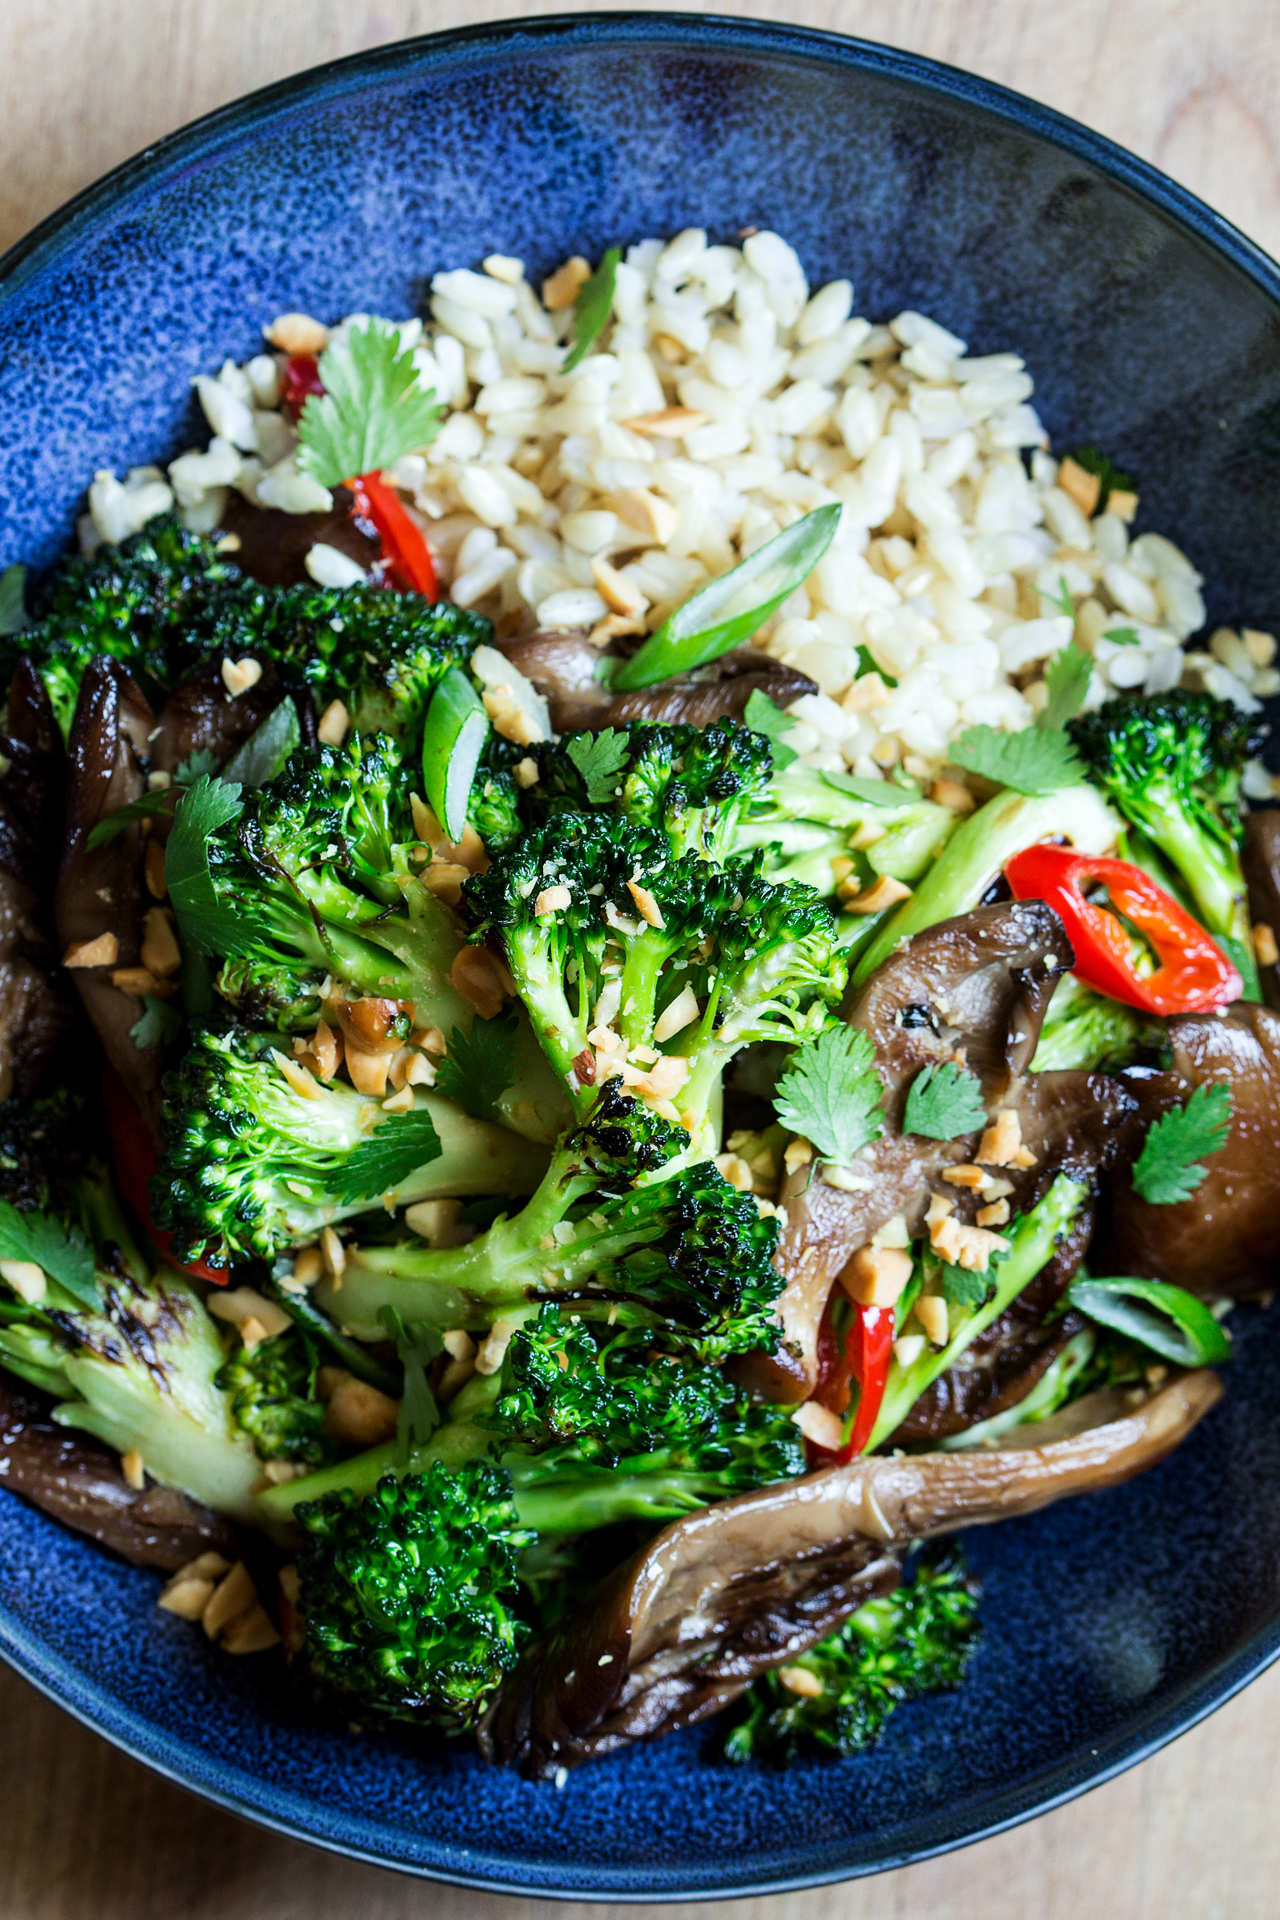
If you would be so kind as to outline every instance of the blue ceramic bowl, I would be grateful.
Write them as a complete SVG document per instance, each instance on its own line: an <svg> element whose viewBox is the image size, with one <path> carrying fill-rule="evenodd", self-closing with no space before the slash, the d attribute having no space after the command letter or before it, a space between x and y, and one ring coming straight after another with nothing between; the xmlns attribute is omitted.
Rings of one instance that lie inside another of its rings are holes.
<svg viewBox="0 0 1280 1920"><path fill-rule="evenodd" d="M188 377L255 348L263 322L283 309L414 311L434 270L503 250L545 270L567 254L698 224L723 237L750 223L775 228L796 243L812 280L851 275L861 312L884 317L908 305L932 313L983 351L1016 347L1037 377L1037 403L1056 441L1100 443L1141 479L1143 510L1207 572L1210 619L1280 624L1280 273L1241 236L1181 189L1102 139L990 84L903 54L814 32L697 17L617 14L487 28L409 43L320 70L216 114L117 171L0 262L0 561L49 562L67 544L88 476L175 453L195 436ZM712 1766L696 1733L584 1769L557 1791L388 1738L353 1737L300 1719L265 1661L215 1658L190 1628L154 1610L158 1579L129 1568L0 1493L0 1650L28 1678L123 1749L210 1799L280 1831L378 1863L479 1887L623 1900L741 1895L873 1872L975 1839L1062 1801L1149 1753L1239 1689L1280 1651L1280 1318L1242 1311L1227 1400L1164 1467L1128 1487L974 1535L970 1559L986 1585L986 1636L962 1690L899 1710L875 1751L834 1767L801 1766L784 1776Z"/></svg>

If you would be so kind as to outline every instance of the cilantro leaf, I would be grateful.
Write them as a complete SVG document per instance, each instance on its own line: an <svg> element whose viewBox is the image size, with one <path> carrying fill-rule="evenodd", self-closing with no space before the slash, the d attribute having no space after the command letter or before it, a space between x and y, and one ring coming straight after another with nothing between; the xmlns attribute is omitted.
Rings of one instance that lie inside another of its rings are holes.
<svg viewBox="0 0 1280 1920"><path fill-rule="evenodd" d="M222 775L225 780L256 789L266 784L282 772L290 757L302 742L297 710L293 699L286 697L242 744L228 762Z"/></svg>
<svg viewBox="0 0 1280 1920"><path fill-rule="evenodd" d="M201 774L182 796L166 847L165 873L171 901L185 938L208 954L225 956L235 952L239 927L233 910L217 898L210 874L207 845L211 833L239 816L242 809L239 786Z"/></svg>
<svg viewBox="0 0 1280 1920"><path fill-rule="evenodd" d="M858 678L871 673L878 673L884 685L889 689L896 689L899 683L897 679L878 666L868 647L864 644L859 644L856 650L858 665Z"/></svg>
<svg viewBox="0 0 1280 1920"><path fill-rule="evenodd" d="M1060 613L1074 622L1075 616L1075 605L1064 575L1059 575L1059 591L1055 594L1038 586L1035 591Z"/></svg>
<svg viewBox="0 0 1280 1920"><path fill-rule="evenodd" d="M751 730L768 738L772 746L774 770L778 771L790 764L799 756L784 743L783 737L795 723L770 698L757 688L751 692L744 713L745 724Z"/></svg>
<svg viewBox="0 0 1280 1920"><path fill-rule="evenodd" d="M1090 446L1073 450L1068 457L1086 472L1097 476L1100 481L1098 512L1105 510L1111 492L1137 493L1136 483L1131 477L1122 471L1107 456Z"/></svg>
<svg viewBox="0 0 1280 1920"><path fill-rule="evenodd" d="M16 563L0 574L0 637L9 637L25 630L31 623L25 608L24 596L26 568Z"/></svg>
<svg viewBox="0 0 1280 1920"><path fill-rule="evenodd" d="M935 1066L926 1066L913 1080L907 1096L902 1125L902 1133L942 1140L949 1140L976 1130L986 1124L986 1112L977 1078L952 1061Z"/></svg>
<svg viewBox="0 0 1280 1920"><path fill-rule="evenodd" d="M146 793L99 820L90 831L85 844L87 850L92 851L111 842L129 826L142 818L155 815L165 810L170 790L162 789Z"/></svg>
<svg viewBox="0 0 1280 1920"><path fill-rule="evenodd" d="M858 1151L883 1133L883 1085L875 1069L872 1043L864 1032L841 1023L826 1027L815 1042L792 1053L778 1083L774 1104L780 1121L797 1134L809 1140L823 1160L847 1165Z"/></svg>
<svg viewBox="0 0 1280 1920"><path fill-rule="evenodd" d="M1140 637L1136 629L1132 627L1119 627L1105 631L1103 638L1118 646L1133 646L1140 644Z"/></svg>
<svg viewBox="0 0 1280 1920"><path fill-rule="evenodd" d="M590 805L605 805L614 798L619 776L627 765L629 754L628 735L615 729L607 729L598 734L576 734L568 744L567 755L583 777Z"/></svg>
<svg viewBox="0 0 1280 1920"><path fill-rule="evenodd" d="M216 756L208 749L199 749L177 767L174 777L175 784L184 788L193 785L199 777L216 775L219 770L219 763Z"/></svg>
<svg viewBox="0 0 1280 1920"><path fill-rule="evenodd" d="M1141 1154L1133 1169L1133 1185L1141 1197L1152 1205L1174 1204L1189 1199L1205 1178L1207 1170L1196 1162L1223 1147L1231 1130L1232 1102L1228 1086L1220 1084L1198 1086L1184 1106L1165 1114L1148 1129Z"/></svg>
<svg viewBox="0 0 1280 1920"><path fill-rule="evenodd" d="M991 1286L990 1268L980 1274L945 1262L941 1262L939 1269L939 1281L944 1297L950 1305L976 1307L985 1303Z"/></svg>
<svg viewBox="0 0 1280 1920"><path fill-rule="evenodd" d="M561 373L572 371L583 359L608 322L613 306L617 268L621 260L621 248L613 247L606 251L597 270L580 288L575 301L574 345L561 365Z"/></svg>
<svg viewBox="0 0 1280 1920"><path fill-rule="evenodd" d="M175 1037L181 1026L183 1017L178 1007L153 995L143 995L144 1012L130 1030L130 1036L138 1049L167 1046Z"/></svg>
<svg viewBox="0 0 1280 1920"><path fill-rule="evenodd" d="M949 750L949 758L955 764L1001 785L1025 794L1040 794L1083 781L1085 771L1066 735L1060 731L1042 731L1032 727L1011 735L984 725L970 727Z"/></svg>
<svg viewBox="0 0 1280 1920"><path fill-rule="evenodd" d="M475 1019L469 1036L456 1026L451 1032L447 1056L440 1062L436 1084L439 1091L455 1101L471 1118L498 1121L498 1101L513 1081L517 1020L513 1014L485 1020Z"/></svg>
<svg viewBox="0 0 1280 1920"><path fill-rule="evenodd" d="M83 1233L75 1226L65 1227L55 1219L36 1211L20 1212L9 1202L0 1200L0 1258L34 1262L78 1301L92 1309L96 1309L102 1304L94 1277L93 1254Z"/></svg>
<svg viewBox="0 0 1280 1920"><path fill-rule="evenodd" d="M341 1172L338 1200L345 1202L381 1195L395 1188L417 1170L440 1157L443 1148L430 1113L423 1109L385 1119L350 1155Z"/></svg>
<svg viewBox="0 0 1280 1920"><path fill-rule="evenodd" d="M1089 691L1093 667L1091 656L1073 641L1053 657L1045 670L1045 683L1049 699L1035 720L1036 727L1045 731L1059 729L1081 709Z"/></svg>
<svg viewBox="0 0 1280 1920"><path fill-rule="evenodd" d="M393 466L403 455L423 450L438 434L442 413L433 393L421 390L412 351L400 352L398 331L381 320L371 319L363 326L352 326L326 349L319 362L319 375L326 392L308 397L299 422L298 468L326 487L335 487L358 476Z"/></svg>
<svg viewBox="0 0 1280 1920"><path fill-rule="evenodd" d="M425 1445L440 1425L442 1417L434 1394L427 1380L426 1369L443 1351L443 1337L437 1328L425 1323L405 1324L396 1308L389 1305L380 1310L380 1317L396 1347L404 1371L403 1388L397 1424L397 1464L405 1466L415 1448Z"/></svg>

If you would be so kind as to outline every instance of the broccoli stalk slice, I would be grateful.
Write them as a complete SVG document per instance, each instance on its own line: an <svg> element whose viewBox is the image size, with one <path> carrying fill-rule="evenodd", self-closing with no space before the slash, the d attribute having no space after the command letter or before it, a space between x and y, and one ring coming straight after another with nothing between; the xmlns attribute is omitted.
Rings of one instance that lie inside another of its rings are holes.
<svg viewBox="0 0 1280 1920"><path fill-rule="evenodd" d="M762 801L734 826L728 851L738 856L763 849L769 877L777 882L796 881L813 886L821 895L832 896L837 888L831 860L854 853L855 844L871 875L885 875L911 884L921 877L959 824L960 815L933 801L905 796L889 782L883 783L883 801L872 802L848 790L835 778L795 761L776 773Z"/></svg>
<svg viewBox="0 0 1280 1920"><path fill-rule="evenodd" d="M405 1205L426 1199L530 1191L546 1168L546 1149L494 1123L472 1118L451 1101L417 1087L411 1115L384 1115L370 1099L336 1080L306 1099L283 1077L270 1039L233 1030L223 1034L199 1033L176 1072L167 1078L161 1118L166 1144L152 1190L155 1219L174 1236L176 1258L195 1259L212 1244L218 1258L251 1253L265 1257L315 1238L326 1225L392 1204ZM371 1193L350 1191L348 1171L358 1153L382 1139L393 1141L398 1127L415 1116L429 1116L440 1152Z"/></svg>
<svg viewBox="0 0 1280 1920"><path fill-rule="evenodd" d="M1081 853L1104 854L1115 844L1121 823L1094 788L1079 783L1042 795L1028 796L1006 789L969 817L955 830L917 890L880 928L854 967L853 985L860 985L904 940L940 922L975 909L1014 853L1052 836L1063 836Z"/></svg>
<svg viewBox="0 0 1280 1920"><path fill-rule="evenodd" d="M96 1276L103 1301L102 1311L92 1312L72 1303L0 1310L0 1363L62 1398L53 1415L57 1424L90 1432L121 1453L136 1449L151 1477L239 1520L253 1519L253 1490L261 1478L261 1465L249 1441L236 1427L228 1397L216 1383L225 1358L218 1332L190 1281L164 1266L143 1283L127 1273L99 1271Z"/></svg>
<svg viewBox="0 0 1280 1920"><path fill-rule="evenodd" d="M961 1319L943 1350L928 1349L906 1369L896 1358L892 1362L880 1410L866 1450L873 1451L897 1429L915 1403L937 1377L953 1365L974 1339L1020 1294L1053 1255L1056 1245L1087 1199L1088 1187L1064 1174L1059 1174L1041 1200L1008 1231L1009 1250L994 1267L991 1298Z"/></svg>

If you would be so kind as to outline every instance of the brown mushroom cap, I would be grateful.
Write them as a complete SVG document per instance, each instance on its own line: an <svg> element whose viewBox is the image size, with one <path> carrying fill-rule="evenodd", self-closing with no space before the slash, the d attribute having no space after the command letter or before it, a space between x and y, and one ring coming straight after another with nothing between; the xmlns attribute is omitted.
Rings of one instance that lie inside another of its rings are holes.
<svg viewBox="0 0 1280 1920"><path fill-rule="evenodd" d="M1094 1395L993 1450L864 1459L733 1499L675 1522L608 1578L577 1616L530 1649L487 1717L481 1732L482 1752L538 1777L704 1719L741 1693L757 1675L788 1661L830 1633L867 1598L896 1584L902 1556L913 1541L1034 1511L1065 1496L1110 1488L1158 1463L1180 1442L1223 1393L1216 1375L1203 1369L1180 1377L1135 1409L1110 1394Z"/></svg>

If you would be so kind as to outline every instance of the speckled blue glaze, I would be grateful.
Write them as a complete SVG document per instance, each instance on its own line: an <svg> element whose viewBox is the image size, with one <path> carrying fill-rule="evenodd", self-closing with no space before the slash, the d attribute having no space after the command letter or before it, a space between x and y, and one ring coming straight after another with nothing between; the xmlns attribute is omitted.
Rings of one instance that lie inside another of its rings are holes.
<svg viewBox="0 0 1280 1920"><path fill-rule="evenodd" d="M751 223L777 228L797 245L812 279L852 276L859 310L879 317L911 304L933 313L982 351L1016 347L1037 377L1037 403L1055 439L1100 443L1141 477L1144 519L1179 538L1207 574L1211 618L1280 624L1280 274L1246 240L1172 183L1082 129L979 80L880 48L800 30L651 14L537 22L417 41L310 74L199 123L90 190L0 264L0 563L51 561L67 542L91 472L171 456L199 435L187 379L255 348L261 324L281 309L419 311L431 272L505 250L543 270L569 253L700 223L722 238ZM873 1754L780 1776L711 1766L695 1733L582 1770L559 1793L396 1738L362 1738L306 1720L290 1703L271 1659L228 1661L153 1606L159 1580L124 1566L0 1491L0 1652L53 1698L138 1757L214 1801L282 1831L380 1863L492 1889L630 1900L737 1895L874 1871L996 1831L1108 1777L1211 1710L1280 1651L1280 1318L1242 1309L1228 1399L1165 1467L1126 1488L972 1536L971 1562L986 1584L986 1639L960 1692L900 1710Z"/></svg>

